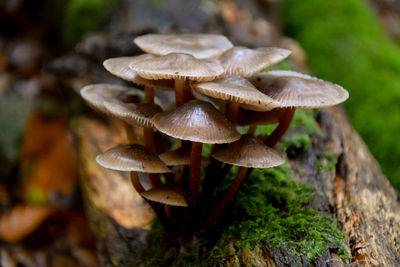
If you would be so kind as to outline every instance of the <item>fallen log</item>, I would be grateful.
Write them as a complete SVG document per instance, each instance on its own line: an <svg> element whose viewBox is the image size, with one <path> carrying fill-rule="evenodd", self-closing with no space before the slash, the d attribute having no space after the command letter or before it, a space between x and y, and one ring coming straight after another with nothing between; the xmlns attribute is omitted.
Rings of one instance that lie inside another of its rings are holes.
<svg viewBox="0 0 400 267"><path fill-rule="evenodd" d="M328 248L326 252L311 261L304 255L295 255L286 247L272 247L267 244L250 249L239 248L236 244L236 239L229 242L224 259L214 264L218 266L307 266L311 263L316 266L400 266L400 207L399 196L382 174L378 165L359 136L351 127L342 109L338 108L331 108L318 111L316 117L320 130L319 134L311 134L312 145L298 156L288 160L292 170L292 176L295 180L312 184L318 193L314 194L309 206L321 214L329 215L337 220L339 227L345 234L343 243L352 256L344 261L338 254L337 249ZM98 253L102 266L128 266L132 264L138 252L148 245L150 222L153 216L146 204L134 191L126 174L106 170L97 165L94 159L97 154L115 145L127 142L120 127L114 124L110 125L96 119L85 117L80 119L76 131L80 149L81 169L81 182L88 219L97 239ZM162 256L173 260L180 252L172 248ZM337 155L337 160L331 161L321 156L326 150Z"/></svg>

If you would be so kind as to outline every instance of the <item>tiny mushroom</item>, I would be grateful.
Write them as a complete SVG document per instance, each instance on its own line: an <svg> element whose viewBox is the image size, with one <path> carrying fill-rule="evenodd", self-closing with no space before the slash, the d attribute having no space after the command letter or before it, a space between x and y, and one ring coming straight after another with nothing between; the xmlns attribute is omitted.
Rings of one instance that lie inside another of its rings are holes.
<svg viewBox="0 0 400 267"><path fill-rule="evenodd" d="M153 117L154 125L159 131L163 133L181 140L187 140L192 142L191 154L190 158L191 162L189 186L189 203L192 204L196 201L200 183L200 167L201 161L202 143L209 143L214 144L229 143L239 139L240 135L232 124L217 110L210 103L197 100L192 100L183 105L175 110L158 113Z"/></svg>
<svg viewBox="0 0 400 267"><path fill-rule="evenodd" d="M183 192L180 190L176 188L155 188L157 189L152 189L142 193L140 194L147 199L164 204L175 206L187 207L188 205Z"/></svg>
<svg viewBox="0 0 400 267"><path fill-rule="evenodd" d="M249 78L249 81L261 92L276 100L281 108L287 109L280 119L280 122L278 126L266 141L266 144L272 147L277 143L289 127L296 108L319 108L333 106L345 101L348 97L348 92L340 86L311 76L291 71L276 70L257 74Z"/></svg>
<svg viewBox="0 0 400 267"><path fill-rule="evenodd" d="M243 182L248 168L271 168L283 164L285 161L275 150L267 146L257 138L250 135L243 135L240 140L230 144L213 154L212 156L219 161L240 167L236 177L220 202L215 209L209 220L211 222L216 219L230 202Z"/></svg>
<svg viewBox="0 0 400 267"><path fill-rule="evenodd" d="M225 77L209 82L197 83L193 85L197 91L203 94L215 98L230 101L227 117L230 121L235 122L238 116L239 104L246 104L250 109L252 107L257 110L261 109L265 111L271 110L279 106L275 100L259 91L246 79L239 77Z"/></svg>

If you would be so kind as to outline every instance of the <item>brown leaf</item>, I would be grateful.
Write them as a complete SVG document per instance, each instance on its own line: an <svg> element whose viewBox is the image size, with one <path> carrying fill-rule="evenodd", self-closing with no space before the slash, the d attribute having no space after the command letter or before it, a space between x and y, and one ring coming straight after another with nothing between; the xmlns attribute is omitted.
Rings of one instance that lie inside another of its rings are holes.
<svg viewBox="0 0 400 267"><path fill-rule="evenodd" d="M20 204L15 206L14 208L7 212L3 214L0 218L0 238L8 242L14 243L22 239L29 234L39 227L53 211L53 208L45 206L32 206L24 205Z"/></svg>
<svg viewBox="0 0 400 267"><path fill-rule="evenodd" d="M49 193L55 193L63 195L67 195L71 193L75 185L77 176L77 159L74 147L70 137L68 126L65 120L61 119L53 119L49 121L37 114L32 116L28 123L21 153L21 161L23 166L26 166L28 162L36 162L30 173L28 173L23 185L23 194L29 203L41 203L46 202Z"/></svg>

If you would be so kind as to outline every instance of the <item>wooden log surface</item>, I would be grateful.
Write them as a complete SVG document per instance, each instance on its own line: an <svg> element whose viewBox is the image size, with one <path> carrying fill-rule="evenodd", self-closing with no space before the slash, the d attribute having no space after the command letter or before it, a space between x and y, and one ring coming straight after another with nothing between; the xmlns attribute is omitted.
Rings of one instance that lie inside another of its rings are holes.
<svg viewBox="0 0 400 267"><path fill-rule="evenodd" d="M352 256L348 266L400 266L400 207L399 196L382 174L378 165L357 133L353 130L341 108L332 108L319 111L317 117L321 130L321 134L312 136L312 146L300 157L289 162L293 170L302 169L301 174L295 171L292 175L296 180L310 183L322 193L314 196L310 206L319 212L330 215L336 219L340 227L346 234L344 242ZM118 144L127 143L121 128L92 118L85 117L80 119L76 131L80 149L81 167L81 180L88 217L97 238L98 252L102 266L124 266L129 264L135 251L146 244L148 224L152 216L147 206L132 188L126 174L106 170L98 166L95 161L95 156L106 149ZM286 248L261 248L238 253L233 246L229 251L230 260L225 266L291 266L299 264L297 257L291 256ZM321 151L331 151L340 154L336 166L330 171L319 172L315 162ZM326 256L313 261L314 266L346 266L336 253L327 252ZM308 262L304 259L299 265L308 266Z"/></svg>

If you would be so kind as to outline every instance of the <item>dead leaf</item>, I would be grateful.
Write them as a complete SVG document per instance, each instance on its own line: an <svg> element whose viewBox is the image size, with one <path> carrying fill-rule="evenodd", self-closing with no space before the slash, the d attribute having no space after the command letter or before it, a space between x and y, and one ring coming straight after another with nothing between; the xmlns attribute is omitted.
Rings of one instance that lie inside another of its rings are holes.
<svg viewBox="0 0 400 267"><path fill-rule="evenodd" d="M19 241L39 227L46 219L50 215L53 213L54 209L50 207L46 206L32 206L19 204L9 211L3 214L0 218L0 238L8 242L13 243Z"/></svg>

